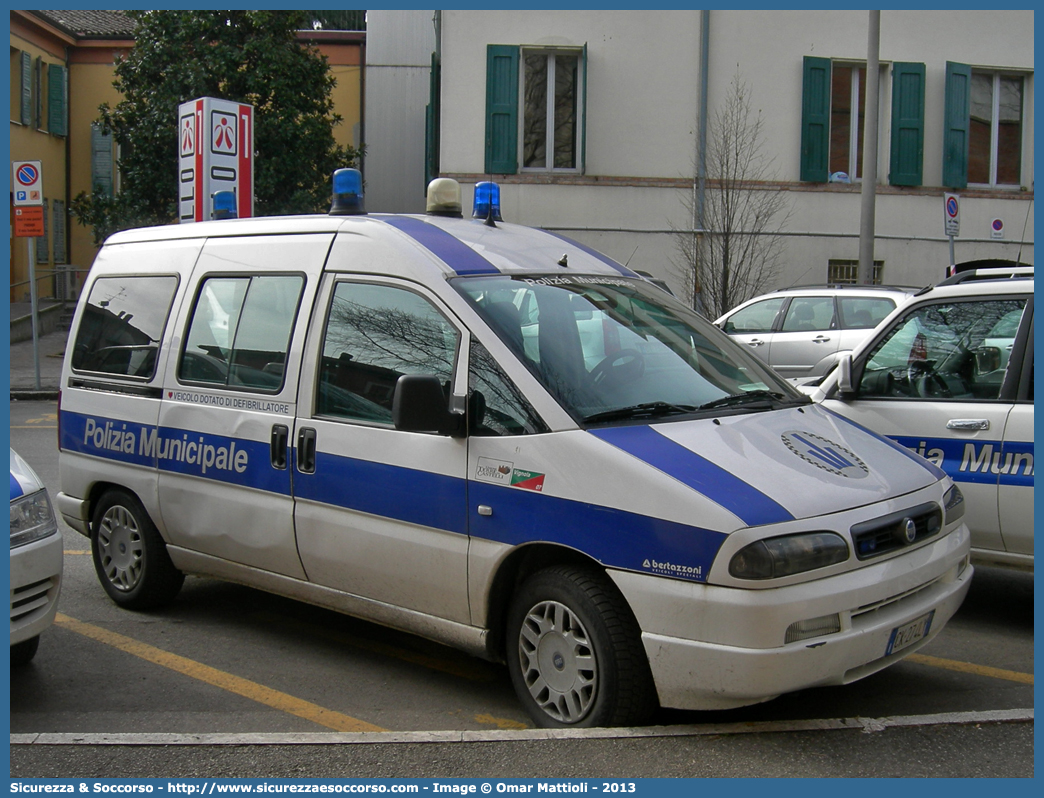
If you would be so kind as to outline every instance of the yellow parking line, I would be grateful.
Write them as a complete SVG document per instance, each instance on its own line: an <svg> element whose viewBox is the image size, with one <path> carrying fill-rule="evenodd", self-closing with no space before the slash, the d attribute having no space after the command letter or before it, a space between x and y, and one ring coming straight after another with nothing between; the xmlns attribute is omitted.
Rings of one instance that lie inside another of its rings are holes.
<svg viewBox="0 0 1044 798"><path fill-rule="evenodd" d="M907 661L940 668L966 673L1011 681L1032 685L1035 677L1030 673L1024 673L940 658L921 654L913 654L907 657Z"/></svg>
<svg viewBox="0 0 1044 798"><path fill-rule="evenodd" d="M343 714L188 659L130 638L75 619L60 613L54 619L57 625L145 660L273 708L310 721L336 731L347 732L362 732L387 731L382 728Z"/></svg>

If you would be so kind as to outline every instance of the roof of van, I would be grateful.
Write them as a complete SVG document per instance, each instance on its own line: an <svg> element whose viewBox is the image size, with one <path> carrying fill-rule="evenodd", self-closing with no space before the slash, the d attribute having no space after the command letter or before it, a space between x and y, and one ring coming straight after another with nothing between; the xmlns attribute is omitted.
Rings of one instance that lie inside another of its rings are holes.
<svg viewBox="0 0 1044 798"><path fill-rule="evenodd" d="M509 274L535 273L590 274L641 279L639 275L608 257L582 244L549 231L502 222L490 225L481 220L425 215L364 214L351 216L321 215L271 217L211 221L132 229L113 234L106 242L106 246L138 242L247 236L329 233L344 233L379 239L396 238L419 246L441 262L441 271L454 275Z"/></svg>

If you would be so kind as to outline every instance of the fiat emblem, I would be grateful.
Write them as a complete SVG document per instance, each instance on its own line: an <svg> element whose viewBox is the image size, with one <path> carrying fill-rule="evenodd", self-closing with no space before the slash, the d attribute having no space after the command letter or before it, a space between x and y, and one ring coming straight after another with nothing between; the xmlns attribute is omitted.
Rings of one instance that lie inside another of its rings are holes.
<svg viewBox="0 0 1044 798"><path fill-rule="evenodd" d="M916 524L912 518L906 517L903 522L903 538L907 544L912 544L916 537Z"/></svg>

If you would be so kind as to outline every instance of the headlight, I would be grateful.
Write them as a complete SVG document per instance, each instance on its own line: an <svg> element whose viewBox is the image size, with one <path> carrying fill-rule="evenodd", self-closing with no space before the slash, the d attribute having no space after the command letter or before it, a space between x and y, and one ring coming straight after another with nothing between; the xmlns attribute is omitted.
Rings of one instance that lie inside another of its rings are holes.
<svg viewBox="0 0 1044 798"><path fill-rule="evenodd" d="M11 549L46 537L57 532L56 522L46 490L41 490L35 493L18 498L10 503L11 528Z"/></svg>
<svg viewBox="0 0 1044 798"><path fill-rule="evenodd" d="M946 493L944 497L945 517L945 524L948 525L954 523L963 517L965 513L965 504L963 494L955 483Z"/></svg>
<svg viewBox="0 0 1044 798"><path fill-rule="evenodd" d="M839 535L829 532L814 532L766 539L747 545L732 557L728 572L734 577L744 579L770 579L796 574L843 562L849 558L848 544Z"/></svg>

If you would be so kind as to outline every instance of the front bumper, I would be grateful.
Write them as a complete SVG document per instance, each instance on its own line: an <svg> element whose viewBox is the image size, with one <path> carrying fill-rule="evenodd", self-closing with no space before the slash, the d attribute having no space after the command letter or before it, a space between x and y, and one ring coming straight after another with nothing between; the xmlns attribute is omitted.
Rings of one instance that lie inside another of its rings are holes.
<svg viewBox="0 0 1044 798"><path fill-rule="evenodd" d="M773 589L745 590L616 571L609 572L636 613L661 705L681 709L725 709L763 702L784 693L816 686L851 683L882 669L923 646L939 632L958 609L967 592L973 572L969 562L970 536L964 524L929 546L886 561L830 577ZM784 640L790 624L834 614L840 617L840 631L785 644ZM892 655L885 655L894 630L934 611L929 631L921 640Z"/></svg>
<svg viewBox="0 0 1044 798"><path fill-rule="evenodd" d="M37 636L53 623L56 612L61 588L63 565L63 539L59 532L42 539L11 550L10 577L10 643L14 645Z"/></svg>

